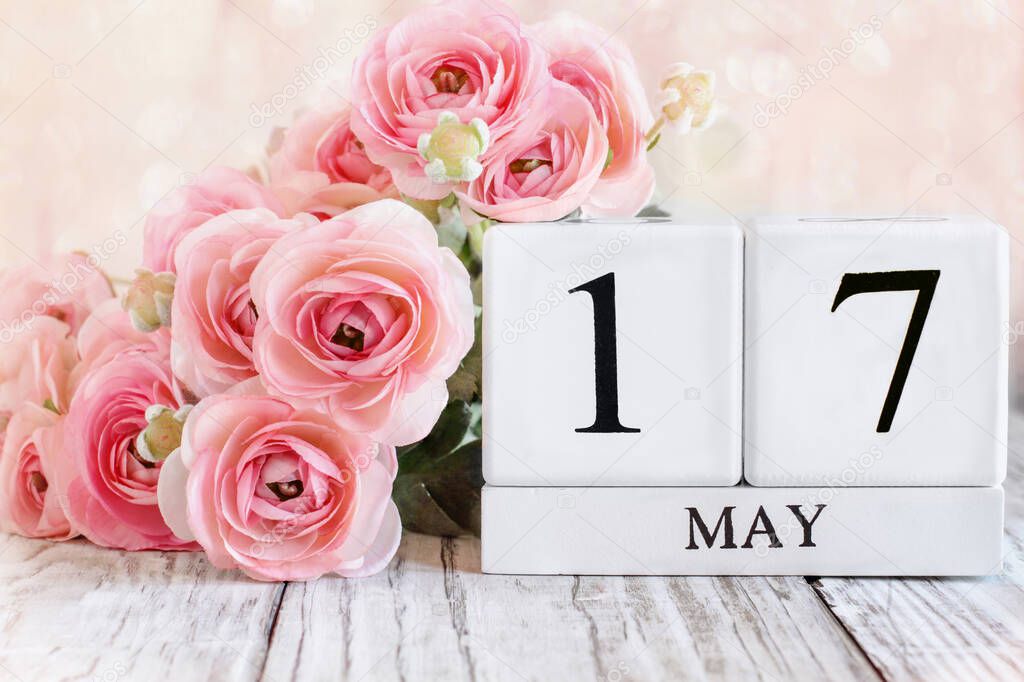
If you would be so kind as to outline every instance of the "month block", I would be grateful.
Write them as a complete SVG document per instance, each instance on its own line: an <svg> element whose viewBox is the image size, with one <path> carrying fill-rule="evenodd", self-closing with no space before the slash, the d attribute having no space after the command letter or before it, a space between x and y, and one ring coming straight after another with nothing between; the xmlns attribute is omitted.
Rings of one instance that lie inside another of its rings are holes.
<svg viewBox="0 0 1024 682"><path fill-rule="evenodd" d="M742 232L733 224L680 225L673 222L637 219L628 222L586 221L494 226L487 232L485 245L483 455L484 478L497 485L735 485L741 477L742 285Z"/></svg>
<svg viewBox="0 0 1024 682"><path fill-rule="evenodd" d="M707 488L609 488L487 487L482 490L482 569L484 573L618 575L796 575L843 576L984 575L1000 572L1003 517L1002 487L762 488L747 486Z"/></svg>
<svg viewBox="0 0 1024 682"><path fill-rule="evenodd" d="M958 218L849 219L845 220L758 220L748 232L746 245L744 478L758 486L924 486L995 485L1003 480L1006 467L1007 410L1008 252L1007 235L1000 227L984 221Z"/></svg>

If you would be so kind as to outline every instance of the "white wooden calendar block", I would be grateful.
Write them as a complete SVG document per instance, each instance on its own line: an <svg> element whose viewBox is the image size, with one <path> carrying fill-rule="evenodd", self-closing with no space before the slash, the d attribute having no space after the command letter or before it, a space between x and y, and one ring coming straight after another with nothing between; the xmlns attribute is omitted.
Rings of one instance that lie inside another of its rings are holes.
<svg viewBox="0 0 1024 682"><path fill-rule="evenodd" d="M745 316L745 480L759 486L847 485L882 486L996 485L1004 479L1006 465L1007 410L1008 250L1006 232L989 222L962 218L843 220L758 220L747 234Z"/></svg>
<svg viewBox="0 0 1024 682"><path fill-rule="evenodd" d="M487 232L485 246L483 456L484 478L493 485L735 485L741 477L742 285L742 232L733 224L680 225L669 221L634 220L629 222L587 221L494 226Z"/></svg>
<svg viewBox="0 0 1024 682"><path fill-rule="evenodd" d="M1000 572L1003 519L1002 487L868 488L760 488L742 485L730 488L609 488L487 487L482 490L482 567L483 573L605 575L795 575L840 576L986 575Z"/></svg>

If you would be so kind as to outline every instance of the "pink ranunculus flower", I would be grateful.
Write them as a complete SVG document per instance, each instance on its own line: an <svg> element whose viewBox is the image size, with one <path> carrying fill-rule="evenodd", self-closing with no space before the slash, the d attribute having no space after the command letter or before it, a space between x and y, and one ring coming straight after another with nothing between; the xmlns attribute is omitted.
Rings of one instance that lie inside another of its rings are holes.
<svg viewBox="0 0 1024 682"><path fill-rule="evenodd" d="M418 199L439 199L451 193L453 184L433 183L424 173L425 160L417 149L419 136L436 128L441 112L452 112L464 125L479 117L488 128L492 144L522 125L535 103L533 99L549 80L543 51L524 36L518 19L512 11L498 1L454 0L416 10L394 25L380 32L363 51L354 68L352 128L371 160L390 169L397 187L405 194Z"/></svg>
<svg viewBox="0 0 1024 682"><path fill-rule="evenodd" d="M257 580L308 580L333 572L349 577L372 575L386 566L398 548L402 526L395 506L390 498L398 461L393 447L379 445L367 437L344 431L319 411L297 409L286 402L272 397L221 394L201 400L186 422L181 449L166 460L167 477L160 480L160 508L169 524L179 535L192 534L215 566L226 569L238 568Z"/></svg>
<svg viewBox="0 0 1024 682"><path fill-rule="evenodd" d="M111 299L98 306L84 322L75 339L79 362L72 371L70 381L70 389L72 394L85 375L94 368L107 362L120 353L126 350L155 352L166 356L170 353L171 340L169 330L165 328L149 333L138 330L132 323L129 315L117 299Z"/></svg>
<svg viewBox="0 0 1024 682"><path fill-rule="evenodd" d="M62 508L53 472L60 459L67 457L60 440L60 417L52 411L26 402L10 419L0 458L0 529L28 537L66 540L76 535Z"/></svg>
<svg viewBox="0 0 1024 682"><path fill-rule="evenodd" d="M401 446L426 437L447 401L446 381L472 346L474 313L468 272L451 250L438 247L437 234L430 222L409 205L393 200L382 200L348 211L311 229L290 232L277 241L253 272L250 288L259 316L253 343L255 365L269 391L299 404L317 406L330 414L347 431L367 434L379 442Z"/></svg>
<svg viewBox="0 0 1024 682"><path fill-rule="evenodd" d="M548 53L550 61L548 71L554 78L575 88L587 98L607 136L609 144L609 162L581 208L585 214L595 216L623 217L635 215L647 203L654 191L655 181L654 171L647 159L645 133L654 122L635 62L630 51L618 38L577 16L563 12L532 27L532 34Z"/></svg>
<svg viewBox="0 0 1024 682"><path fill-rule="evenodd" d="M319 224L313 216L304 214L294 219L281 219L265 208L233 211L211 219L185 237L176 249L177 278L172 306L172 367L176 376L198 395L204 396L219 392L256 375L252 354L252 339L258 315L250 293L249 278L260 260L277 239L290 230Z"/></svg>
<svg viewBox="0 0 1024 682"><path fill-rule="evenodd" d="M484 173L455 194L471 209L489 218L504 222L536 222L557 220L571 213L582 205L598 182L608 154L608 142L600 123L585 97L572 87L555 80L534 106L541 121L539 127L509 138L489 151L484 162Z"/></svg>
<svg viewBox="0 0 1024 682"><path fill-rule="evenodd" d="M187 402L171 373L167 354L144 347L125 350L96 365L84 376L77 388L64 424L63 446L67 456L56 469L56 480L70 522L92 542L101 546L131 550L196 550L196 544L175 536L164 522L157 506L157 484L164 463L147 461L139 456L136 439L147 426L146 409L154 405L162 405L175 410Z"/></svg>
<svg viewBox="0 0 1024 682"><path fill-rule="evenodd" d="M74 340L71 336L69 326L55 318L46 316L33 320L31 326L14 335L12 340L4 344L0 353L0 411L13 412L27 402L39 407L47 406L62 413L68 409L71 390L71 376L78 360Z"/></svg>
<svg viewBox="0 0 1024 682"><path fill-rule="evenodd" d="M329 217L363 204L382 198L398 198L398 192L387 169L370 161L362 144L357 140L350 127L350 111L347 107L325 106L305 112L285 133L281 146L269 157L270 186L283 203L288 215L306 212L322 217Z"/></svg>
<svg viewBox="0 0 1024 682"><path fill-rule="evenodd" d="M96 264L96 257L80 252L71 252L54 255L40 262L8 269L0 270L0 289L3 293L0 303L0 344L6 344L19 334L32 328L37 319L54 318L67 324L72 334L76 333L94 308L115 296L108 277Z"/></svg>
<svg viewBox="0 0 1024 682"><path fill-rule="evenodd" d="M174 271L174 254L177 246L187 234L212 217L235 209L266 208L283 217L285 210L279 199L269 189L238 170L225 167L213 167L200 174L193 183L176 189L164 199L150 212L145 224L143 247L143 266L155 272Z"/></svg>

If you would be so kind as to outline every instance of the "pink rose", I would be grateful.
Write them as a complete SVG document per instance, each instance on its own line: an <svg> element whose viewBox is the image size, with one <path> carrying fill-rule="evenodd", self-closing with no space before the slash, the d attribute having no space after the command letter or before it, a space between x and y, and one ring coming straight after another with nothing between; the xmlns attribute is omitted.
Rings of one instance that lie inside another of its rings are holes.
<svg viewBox="0 0 1024 682"><path fill-rule="evenodd" d="M114 296L110 282L104 272L94 265L95 257L78 252L54 255L41 262L0 271L0 289L3 293L0 303L0 344L6 344L15 336L31 328L37 319L54 318L68 325L73 335L95 307Z"/></svg>
<svg viewBox="0 0 1024 682"><path fill-rule="evenodd" d="M105 363L123 351L134 350L152 351L164 355L169 355L171 342L169 330L165 328L149 333L138 330L132 323L129 316L117 299L110 299L97 307L83 324L75 340L79 361L72 371L70 383L72 393L87 373L94 368Z"/></svg>
<svg viewBox="0 0 1024 682"><path fill-rule="evenodd" d="M187 419L181 449L166 460L168 476L160 482L160 507L172 527L181 535L192 533L215 566L226 569L238 568L257 580L308 580L332 572L348 577L372 575L387 565L398 547L402 530L398 512L390 497L397 466L394 448L377 444L366 437L345 432L320 412L297 409L276 398L217 394L200 402Z"/></svg>
<svg viewBox="0 0 1024 682"><path fill-rule="evenodd" d="M251 291L259 316L253 342L255 364L268 390L305 406L317 406L329 413L344 430L367 434L379 442L397 445L411 443L427 435L447 401L446 379L454 372L472 344L474 312L467 270L449 249L438 247L437 234L431 223L413 208L394 200L382 200L353 209L315 227L290 233L278 240L252 273Z"/></svg>
<svg viewBox="0 0 1024 682"><path fill-rule="evenodd" d="M509 138L488 151L483 173L464 189L457 190L456 195L476 212L495 220L506 222L537 222L558 220L579 208L591 193L607 160L608 142L601 125L585 97L572 87L555 80L534 106L541 121L539 127Z"/></svg>
<svg viewBox="0 0 1024 682"><path fill-rule="evenodd" d="M0 411L13 412L27 402L39 407L46 405L62 412L67 410L70 397L71 375L77 361L74 339L70 335L70 327L57 319L45 316L34 320L30 327L15 335L12 340L5 344L0 355Z"/></svg>
<svg viewBox="0 0 1024 682"><path fill-rule="evenodd" d="M417 150L418 137L435 129L440 112L451 111L463 124L479 117L488 127L493 144L521 125L534 105L533 99L548 80L543 52L526 38L514 13L496 0L481 2L474 0L455 0L419 9L377 35L356 61L353 78L353 99L358 105L352 114L352 128L371 160L388 168L402 193L419 199L440 199L452 192L452 184L434 183L424 175L425 160Z"/></svg>
<svg viewBox="0 0 1024 682"><path fill-rule="evenodd" d="M269 161L271 187L284 204L289 215L308 211L320 217L329 217L354 207L382 198L397 198L398 194L388 170L370 161L363 146L355 137L350 128L350 112L348 107L314 109L301 116L285 134L281 147L273 153Z"/></svg>
<svg viewBox="0 0 1024 682"><path fill-rule="evenodd" d="M318 223L312 216L305 215L293 220L281 219L266 208L234 211L211 219L185 237L177 248L175 261L177 277L172 306L172 367L177 377L191 389L203 396L223 391L231 386L256 375L252 357L252 339L258 315L250 294L249 279L258 262L278 238L289 230Z"/></svg>
<svg viewBox="0 0 1024 682"><path fill-rule="evenodd" d="M610 150L610 161L582 207L585 214L597 216L632 216L642 209L653 193L655 182L653 169L647 160L645 133L653 124L653 119L635 62L628 48L617 38L579 17L566 13L560 13L554 17L532 27L532 34L548 53L550 61L548 71L554 78L575 88L587 98L608 138Z"/></svg>
<svg viewBox="0 0 1024 682"><path fill-rule="evenodd" d="M64 451L68 456L56 470L58 487L65 501L65 510L73 525L96 545L131 550L197 550L194 544L175 536L165 524L157 506L157 486L163 463L145 461L137 451L136 438L147 426L146 409L159 404L176 410L186 402L171 374L167 355L156 351L128 349L92 368L83 378L75 393L64 426Z"/></svg>
<svg viewBox="0 0 1024 682"><path fill-rule="evenodd" d="M67 456L60 443L60 417L52 411L26 402L10 419L0 458L0 529L28 537L66 540L76 535L62 509L53 473L58 458Z"/></svg>
<svg viewBox="0 0 1024 682"><path fill-rule="evenodd" d="M213 167L200 174L194 183L178 188L157 205L150 213L145 224L143 247L143 265L154 272L174 271L174 251L184 236L212 217L235 209L266 208L279 215L284 215L284 207L270 190L238 170L225 167Z"/></svg>

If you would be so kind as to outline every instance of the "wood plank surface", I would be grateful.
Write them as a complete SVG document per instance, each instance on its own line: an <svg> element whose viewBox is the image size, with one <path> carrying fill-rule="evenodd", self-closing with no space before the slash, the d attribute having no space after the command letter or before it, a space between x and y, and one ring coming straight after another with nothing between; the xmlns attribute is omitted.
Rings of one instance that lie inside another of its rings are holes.
<svg viewBox="0 0 1024 682"><path fill-rule="evenodd" d="M288 585L265 669L265 679L484 680L832 679L845 680L876 678L873 669L802 578L683 578L524 576L486 576L479 573L479 542L442 540L409 534L387 574L356 582L325 578L312 583Z"/></svg>
<svg viewBox="0 0 1024 682"><path fill-rule="evenodd" d="M1024 503L1024 418L1015 415L1010 421L1010 453L1005 487L1006 515L1003 551L1003 575L984 578L936 579L865 579L829 578L813 582L817 592L887 680L991 680L1024 679Z"/></svg>
<svg viewBox="0 0 1024 682"><path fill-rule="evenodd" d="M152 552L130 554L96 548L82 541L56 544L0 534L0 681L73 680L450 680L848 680L1021 679L1024 667L1024 460L1012 453L1007 484L1006 574L982 579L865 579L482 576L478 541L406 536L395 560L382 574L362 580L327 578L308 583L266 584L212 568L200 555ZM1011 444L1024 444L1024 421L1014 420Z"/></svg>
<svg viewBox="0 0 1024 682"><path fill-rule="evenodd" d="M148 552L130 555L96 548L79 541L60 545L4 536L0 551L0 680L100 679L104 680L209 679L244 680L338 679L342 680L809 679L874 679L871 666L803 579L795 578L602 578L486 576L479 573L479 542L407 535L395 561L383 574L363 580L327 578L308 583L262 584L211 568L199 555Z"/></svg>
<svg viewBox="0 0 1024 682"><path fill-rule="evenodd" d="M36 681L41 680L152 680L252 679L259 674L267 654L267 636L283 585L250 582L237 574L216 570L200 554L151 552L127 553L100 549L80 540L61 544L0 534L0 680Z"/></svg>

